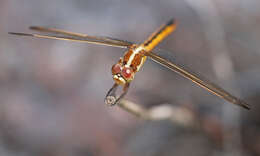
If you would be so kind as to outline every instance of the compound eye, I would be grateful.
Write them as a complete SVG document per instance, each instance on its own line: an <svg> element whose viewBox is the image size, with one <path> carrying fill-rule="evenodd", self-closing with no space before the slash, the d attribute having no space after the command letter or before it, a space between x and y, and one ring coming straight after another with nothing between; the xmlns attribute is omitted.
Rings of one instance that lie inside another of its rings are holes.
<svg viewBox="0 0 260 156"><path fill-rule="evenodd" d="M116 63L118 64L113 65L112 68L112 74L114 75L120 73L122 68L120 64Z"/></svg>
<svg viewBox="0 0 260 156"><path fill-rule="evenodd" d="M131 78L133 73L133 72L132 68L126 67L124 69L123 67L122 73L123 77L127 79Z"/></svg>

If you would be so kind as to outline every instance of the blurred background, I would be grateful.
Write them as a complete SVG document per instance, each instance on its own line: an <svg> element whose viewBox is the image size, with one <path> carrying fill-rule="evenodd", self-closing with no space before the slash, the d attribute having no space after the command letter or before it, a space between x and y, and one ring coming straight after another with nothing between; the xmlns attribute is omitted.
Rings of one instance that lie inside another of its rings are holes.
<svg viewBox="0 0 260 156"><path fill-rule="evenodd" d="M119 156L123 155L134 156L206 155L214 155L249 156L260 155L260 107L259 103L260 87L260 50L260 0L166 0L162 1L150 0L128 0L124 1L116 0L76 0L72 1L64 0L0 0L0 7L0 156ZM233 94L243 99L252 105L252 110L248 111L226 102L202 89L189 81L151 61L147 61L132 83L126 98L146 108L158 107L166 104L175 108L185 108L196 115L196 122L200 123L197 129L168 120L150 121L140 119L117 107L107 107L104 103L104 96L113 84L111 73L111 66L118 61L119 57L123 56L124 50L117 48L71 42L12 36L8 35L8 31L21 32L30 32L27 27L34 25L58 28L91 35L108 36L140 43L162 24L172 18L177 19L179 23L177 30L160 44L158 48L169 50L170 55L179 62L221 86Z"/></svg>

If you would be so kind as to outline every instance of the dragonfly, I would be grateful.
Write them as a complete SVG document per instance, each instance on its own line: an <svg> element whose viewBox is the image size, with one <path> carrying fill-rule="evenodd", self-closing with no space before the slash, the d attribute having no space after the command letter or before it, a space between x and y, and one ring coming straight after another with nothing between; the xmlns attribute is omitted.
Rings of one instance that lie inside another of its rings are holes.
<svg viewBox="0 0 260 156"><path fill-rule="evenodd" d="M126 49L124 56L120 58L118 62L112 66L112 76L115 84L111 88L106 95L105 99L105 103L111 106L116 104L127 94L130 84L134 78L136 73L140 70L147 58L149 58L155 62L184 77L213 94L231 103L242 107L249 110L250 109L250 105L238 98L234 96L220 87L215 84L188 70L181 64L177 64L174 62L160 56L153 49L164 39L170 34L176 30L177 24L177 20L171 19L166 23L162 25L154 32L142 43L138 44L123 40L107 37L91 36L89 35L71 32L58 29L38 26L32 26L28 28L39 33L26 33L8 32L12 35L24 36L49 39L72 41L87 43L116 47ZM122 86L122 92L120 95L116 95L116 91L119 86Z"/></svg>

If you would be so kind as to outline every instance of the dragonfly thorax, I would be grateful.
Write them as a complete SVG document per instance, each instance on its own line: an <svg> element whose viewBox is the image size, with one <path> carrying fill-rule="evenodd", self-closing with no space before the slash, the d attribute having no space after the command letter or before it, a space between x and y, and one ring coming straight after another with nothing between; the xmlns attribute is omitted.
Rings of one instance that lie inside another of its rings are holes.
<svg viewBox="0 0 260 156"><path fill-rule="evenodd" d="M140 69L146 59L146 56L144 56L144 49L142 45L138 45L140 46L134 46L129 49L125 54L123 58L120 58L119 62L117 64L113 65L112 70L113 77L116 83L122 85L123 85L132 81L136 72Z"/></svg>

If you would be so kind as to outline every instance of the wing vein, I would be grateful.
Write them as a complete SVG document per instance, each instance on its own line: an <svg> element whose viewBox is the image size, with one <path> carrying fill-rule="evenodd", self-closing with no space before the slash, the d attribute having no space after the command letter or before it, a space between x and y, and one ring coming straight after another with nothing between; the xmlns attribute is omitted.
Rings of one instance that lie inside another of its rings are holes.
<svg viewBox="0 0 260 156"><path fill-rule="evenodd" d="M41 34L27 33L23 33L9 32L9 34L21 36L27 36L39 38L43 38L60 40L64 40L78 42L82 42L96 44L110 46L124 48L128 48L133 45L133 43L126 41L118 39L111 38L109 37L105 37L91 36L83 34L75 33L57 29L52 28L48 28L36 26L31 26L30 29L36 31L47 33L49 34Z"/></svg>
<svg viewBox="0 0 260 156"><path fill-rule="evenodd" d="M250 105L234 96L229 93L223 89L212 83L207 80L199 78L200 77L184 69L185 68L181 66L167 60L159 56L152 52L145 54L148 56L154 61L164 66L173 71L190 80L201 87L218 96L230 102L231 103L235 104L247 109L250 109Z"/></svg>

